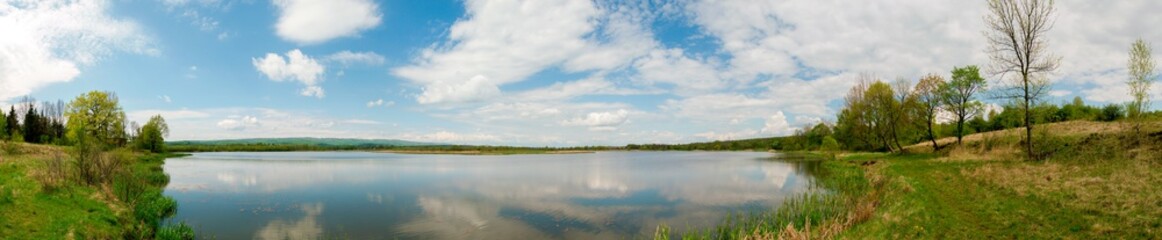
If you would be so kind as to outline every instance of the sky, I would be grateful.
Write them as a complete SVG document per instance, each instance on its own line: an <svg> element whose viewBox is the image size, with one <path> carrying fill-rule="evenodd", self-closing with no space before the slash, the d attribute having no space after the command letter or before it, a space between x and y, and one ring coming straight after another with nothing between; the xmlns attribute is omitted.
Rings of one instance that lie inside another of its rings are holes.
<svg viewBox="0 0 1162 240"><path fill-rule="evenodd" d="M317 0L0 0L0 106L8 106L25 95L41 100L69 100L91 90L115 91L130 121L144 122L152 115L161 114L172 129L168 140L191 140L284 137L380 138L446 143L536 146L620 145L631 143L679 143L790 135L798 127L824 121L833 123L845 94L861 74L873 74L886 81L902 79L914 82L928 73L948 77L954 67L970 65L989 66L983 23L985 1L919 0L861 1L825 0L713 1L500 0L426 1ZM1055 26L1048 34L1049 52L1062 58L1060 69L1047 76L1052 86L1046 101L1060 103L1079 97L1091 105L1128 102L1126 63L1131 42L1139 38L1157 46L1161 44L1162 0L1101 1L1058 0ZM1153 85L1152 99L1162 99L1162 86ZM984 74L992 86L1001 86L1000 77Z"/></svg>

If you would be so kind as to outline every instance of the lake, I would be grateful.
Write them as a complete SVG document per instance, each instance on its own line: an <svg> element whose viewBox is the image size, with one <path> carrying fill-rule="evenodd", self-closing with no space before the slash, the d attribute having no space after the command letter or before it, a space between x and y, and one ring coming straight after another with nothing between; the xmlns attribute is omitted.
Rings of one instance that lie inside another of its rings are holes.
<svg viewBox="0 0 1162 240"><path fill-rule="evenodd" d="M777 206L787 197L810 190L812 165L780 161L781 154L760 152L615 152L585 154L474 156L448 155L418 155L360 152L197 153L188 157L167 159L163 170L172 178L164 193L176 199L179 205L176 215L169 221L184 221L195 228L200 237L215 237L219 239L314 239L318 238L369 239L606 239L649 238L660 223L680 231L686 227L703 228L719 224L728 213L768 210Z"/></svg>

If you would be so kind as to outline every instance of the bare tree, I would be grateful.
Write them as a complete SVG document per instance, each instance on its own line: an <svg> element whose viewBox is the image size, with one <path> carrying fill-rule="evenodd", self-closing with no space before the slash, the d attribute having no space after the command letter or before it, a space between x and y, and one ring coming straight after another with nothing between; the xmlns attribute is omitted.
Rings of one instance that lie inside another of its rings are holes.
<svg viewBox="0 0 1162 240"><path fill-rule="evenodd" d="M1058 66L1060 58L1049 54L1046 39L1047 32L1053 27L1054 0L988 0L990 13L984 18L987 28L984 32L989 44L987 50L992 61L991 70L994 75L999 75L1002 80L1008 79L1011 91L1006 91L1001 97L1015 98L1024 112L1024 125L1026 129L1025 141L1027 157L1031 160L1036 159L1033 149L1032 128L1032 116L1030 108L1047 87L1047 80L1044 75L1053 72Z"/></svg>
<svg viewBox="0 0 1162 240"><path fill-rule="evenodd" d="M1132 44L1130 51L1130 57L1128 62L1129 78L1128 83L1133 101L1127 105L1127 116L1133 124L1132 129L1136 136L1140 136L1145 112L1150 103L1149 96L1155 64L1152 59L1151 54L1151 48L1147 43L1139 39Z"/></svg>

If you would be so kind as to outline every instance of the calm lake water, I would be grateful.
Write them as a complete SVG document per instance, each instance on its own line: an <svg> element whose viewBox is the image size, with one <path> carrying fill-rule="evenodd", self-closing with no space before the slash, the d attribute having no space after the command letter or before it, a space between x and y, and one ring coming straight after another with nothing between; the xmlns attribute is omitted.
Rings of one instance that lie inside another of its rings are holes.
<svg viewBox="0 0 1162 240"><path fill-rule="evenodd" d="M291 152L287 153L197 153L190 157L169 159L163 168L172 178L165 192L179 203L177 213L170 221L184 221L194 227L200 236L222 239L306 239L329 238L372 239L610 239L645 238L652 235L657 225L664 223L680 231L686 227L709 227L721 222L728 213L765 210L777 206L785 197L809 190L811 166L781 162L779 154L752 152L601 152L590 154L489 156L421 155L356 152Z"/></svg>

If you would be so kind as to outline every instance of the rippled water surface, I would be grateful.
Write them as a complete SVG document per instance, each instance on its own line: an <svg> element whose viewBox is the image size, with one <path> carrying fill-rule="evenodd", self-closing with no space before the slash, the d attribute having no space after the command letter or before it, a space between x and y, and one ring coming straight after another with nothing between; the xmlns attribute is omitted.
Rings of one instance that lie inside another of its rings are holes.
<svg viewBox="0 0 1162 240"><path fill-rule="evenodd" d="M727 213L766 209L776 206L784 197L808 190L810 166L779 161L780 154L751 152L601 152L590 154L490 156L421 155L356 152L292 152L288 153L197 153L190 157L169 159L163 169L172 177L165 193L178 201L180 207L172 221L184 221L193 226L201 236L222 239L551 239L621 239L651 236L657 225L664 223L679 230L686 227L707 227L719 223Z"/></svg>

